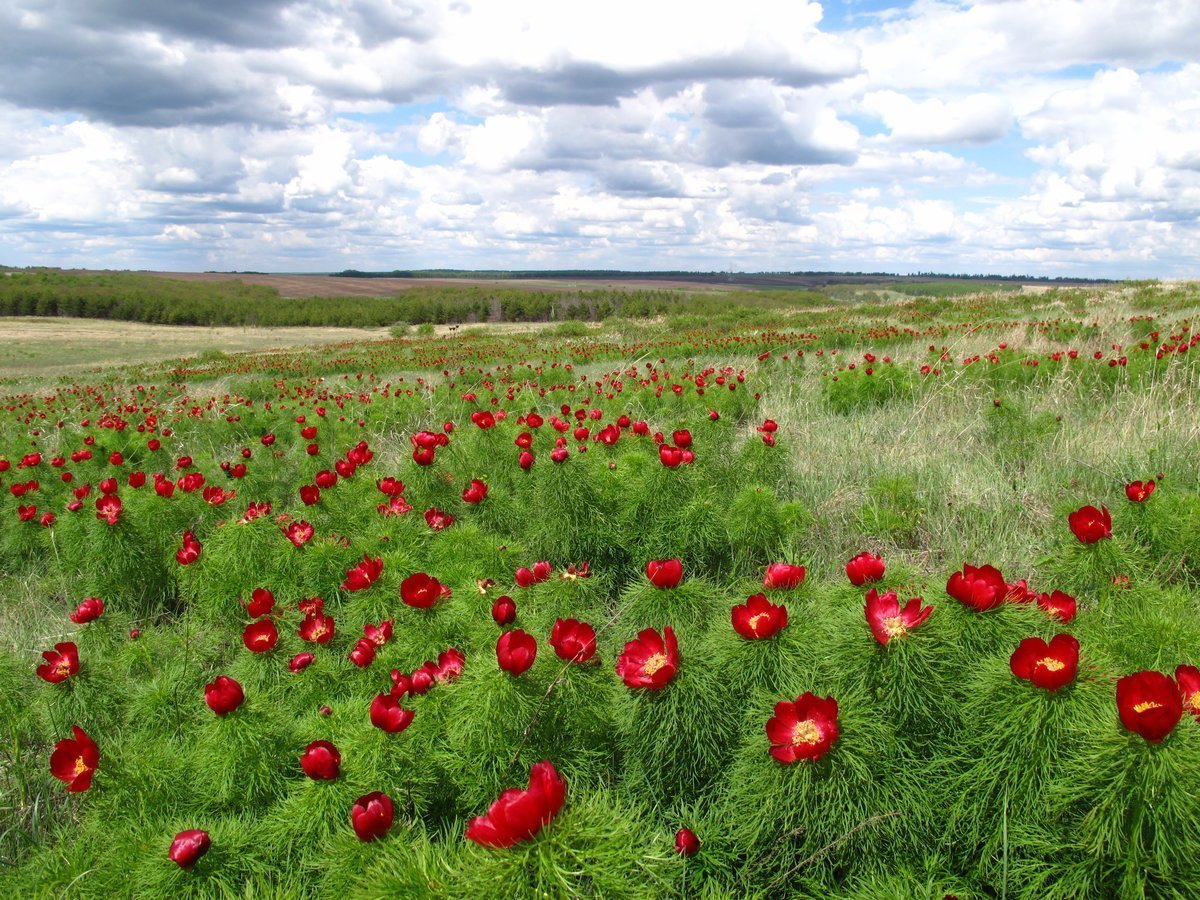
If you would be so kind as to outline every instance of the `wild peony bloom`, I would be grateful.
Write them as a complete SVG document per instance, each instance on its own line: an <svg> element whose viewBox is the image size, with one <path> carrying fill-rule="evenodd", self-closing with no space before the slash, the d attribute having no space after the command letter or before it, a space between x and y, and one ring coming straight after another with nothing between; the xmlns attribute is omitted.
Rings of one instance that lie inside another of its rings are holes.
<svg viewBox="0 0 1200 900"><path fill-rule="evenodd" d="M252 618L258 618L271 615L274 610L275 599L273 593L267 588L259 587L252 592L252 598L250 602L244 604L248 615Z"/></svg>
<svg viewBox="0 0 1200 900"><path fill-rule="evenodd" d="M1172 731L1182 716L1183 704L1178 685L1168 676L1158 671L1144 670L1117 680L1116 700L1120 721L1125 728L1138 734L1150 743L1159 743Z"/></svg>
<svg viewBox="0 0 1200 900"><path fill-rule="evenodd" d="M68 792L82 792L88 790L97 767L100 756L97 745L78 725L72 725L74 738L58 741L50 758L50 769L53 776L66 783Z"/></svg>
<svg viewBox="0 0 1200 900"><path fill-rule="evenodd" d="M90 597L83 600L76 609L69 617L72 622L78 624L86 624L100 617L104 611L104 603L99 597Z"/></svg>
<svg viewBox="0 0 1200 900"><path fill-rule="evenodd" d="M802 584L807 573L804 566L780 562L768 565L763 582L764 588L773 590L784 589L794 589Z"/></svg>
<svg viewBox="0 0 1200 900"><path fill-rule="evenodd" d="M788 625L788 616L786 606L771 604L763 593L758 593L748 597L745 603L733 607L731 611L732 624L735 631L742 637L749 640L769 638Z"/></svg>
<svg viewBox="0 0 1200 900"><path fill-rule="evenodd" d="M990 564L979 567L969 564L964 564L962 571L953 573L948 580L946 591L949 596L978 611L986 611L1001 605L1009 592L1009 588L1001 572Z"/></svg>
<svg viewBox="0 0 1200 900"><path fill-rule="evenodd" d="M96 512L96 518L105 522L110 525L116 524L120 518L123 506L119 496L114 493L98 497L95 502Z"/></svg>
<svg viewBox="0 0 1200 900"><path fill-rule="evenodd" d="M393 636L394 619L381 620L378 625L371 623L365 623L363 629L365 638L373 643L377 647L383 647Z"/></svg>
<svg viewBox="0 0 1200 900"><path fill-rule="evenodd" d="M924 599L919 597L911 598L902 609L895 591L888 591L881 595L873 588L866 592L864 610L867 622L873 635L878 643L885 646L892 640L905 637L908 632L924 623L934 611L932 606L920 607Z"/></svg>
<svg viewBox="0 0 1200 900"><path fill-rule="evenodd" d="M277 644L279 635L274 622L269 619L262 619L251 623L244 628L242 639L247 649L254 653L263 653L272 650Z"/></svg>
<svg viewBox="0 0 1200 900"><path fill-rule="evenodd" d="M697 836L689 829L685 827L681 827L677 832L675 840L675 850L680 856L687 857L691 857L697 853L701 845Z"/></svg>
<svg viewBox="0 0 1200 900"><path fill-rule="evenodd" d="M425 511L424 516L428 526L431 530L438 531L444 530L452 525L456 518L451 514L437 508L431 507Z"/></svg>
<svg viewBox="0 0 1200 900"><path fill-rule="evenodd" d="M654 586L661 589L675 588L683 578L683 568L680 558L673 558L664 560L653 560L647 563L645 569L647 577Z"/></svg>
<svg viewBox="0 0 1200 900"><path fill-rule="evenodd" d="M771 745L770 754L782 763L789 764L803 759L812 760L820 759L837 739L839 735L837 720L838 704L833 698L820 698L807 691L791 702L783 701L776 704L774 714L766 723L766 732Z"/></svg>
<svg viewBox="0 0 1200 900"><path fill-rule="evenodd" d="M1179 665L1175 672L1175 677L1184 709L1200 721L1200 669L1190 665Z"/></svg>
<svg viewBox="0 0 1200 900"><path fill-rule="evenodd" d="M189 870L207 853L211 846L211 838L208 832L198 829L190 829L179 832L173 840L169 850L169 858L184 870Z"/></svg>
<svg viewBox="0 0 1200 900"><path fill-rule="evenodd" d="M558 618L553 626L550 638L550 642L556 654L560 659L582 663L591 660L596 652L596 633L591 625L572 618L564 619Z"/></svg>
<svg viewBox="0 0 1200 900"><path fill-rule="evenodd" d="M357 798L351 810L351 824L359 840L367 842L382 838L390 830L394 816L394 808L390 797L378 790Z"/></svg>
<svg viewBox="0 0 1200 900"><path fill-rule="evenodd" d="M363 560L355 567L346 571L346 580L341 584L342 589L349 591L365 590L372 586L379 578L383 569L383 562L381 557L370 558L369 555L364 555Z"/></svg>
<svg viewBox="0 0 1200 900"><path fill-rule="evenodd" d="M1053 691L1073 682L1077 674L1079 641L1069 634L1058 634L1048 643L1040 638L1032 637L1022 640L1010 658L1010 669L1016 677L1031 681L1034 685L1049 691Z"/></svg>
<svg viewBox="0 0 1200 900"><path fill-rule="evenodd" d="M518 628L501 634L496 644L496 654L499 667L513 676L519 676L533 666L537 653L537 643L534 637Z"/></svg>
<svg viewBox="0 0 1200 900"><path fill-rule="evenodd" d="M299 673L311 665L315 660L315 655L312 653L303 652L295 655L288 664L289 671L293 673Z"/></svg>
<svg viewBox="0 0 1200 900"><path fill-rule="evenodd" d="M195 562L199 557L203 547L190 530L186 530L183 535L181 549L176 552L176 561L181 565L189 565Z"/></svg>
<svg viewBox="0 0 1200 900"><path fill-rule="evenodd" d="M300 547L307 543L314 535L315 531L313 526L306 521L296 521L288 523L282 530L285 536L295 547Z"/></svg>
<svg viewBox="0 0 1200 900"><path fill-rule="evenodd" d="M565 802L566 784L550 761L544 760L533 765L527 790L509 789L502 792L497 800L491 804L486 815L473 818L468 824L465 835L467 839L486 847L505 848L533 837L556 816Z"/></svg>
<svg viewBox="0 0 1200 900"><path fill-rule="evenodd" d="M1125 485L1125 492L1127 497L1131 502L1142 503L1146 501L1152 494L1156 488L1156 484L1154 480L1148 480L1146 481L1137 481L1131 482Z"/></svg>
<svg viewBox="0 0 1200 900"><path fill-rule="evenodd" d="M451 593L449 588L441 584L437 579L421 571L408 577L402 582L400 590L401 600L407 605L417 608L429 608L441 599L450 597Z"/></svg>
<svg viewBox="0 0 1200 900"><path fill-rule="evenodd" d="M480 479L472 479L468 487L463 490L462 495L462 501L473 504L477 504L483 501L486 497L488 493L488 485Z"/></svg>
<svg viewBox="0 0 1200 900"><path fill-rule="evenodd" d="M528 587L534 584L543 582L549 579L553 570L551 564L547 561L543 560L535 563L532 568L520 567L514 572L514 582L521 587Z"/></svg>
<svg viewBox="0 0 1200 900"><path fill-rule="evenodd" d="M864 551L847 562L845 566L846 573L851 583L855 586L862 586L868 583L880 580L885 572L885 564L881 556L877 554L873 555L868 552Z"/></svg>
<svg viewBox="0 0 1200 900"><path fill-rule="evenodd" d="M321 644L326 644L333 638L335 631L335 619L330 615L326 614L321 610L315 610L306 614L297 631L297 635L306 642Z"/></svg>
<svg viewBox="0 0 1200 900"><path fill-rule="evenodd" d="M1046 612L1048 616L1065 624L1073 620L1077 613L1077 603L1075 598L1061 591L1056 590L1048 594L1044 593L1037 595L1037 605Z"/></svg>
<svg viewBox="0 0 1200 900"><path fill-rule="evenodd" d="M308 744L300 759L301 768L308 777L315 780L334 780L339 777L341 757L339 752L335 745L326 740L317 740Z"/></svg>
<svg viewBox="0 0 1200 900"><path fill-rule="evenodd" d="M411 723L414 717L414 712L401 706L398 698L389 693L376 695L370 706L369 713L371 724L387 733L399 733L406 729Z"/></svg>
<svg viewBox="0 0 1200 900"><path fill-rule="evenodd" d="M47 682L54 684L60 683L78 672L80 667L77 644L71 642L60 642L55 645L55 649L46 651L42 654L46 662L36 668L36 674Z"/></svg>
<svg viewBox="0 0 1200 900"><path fill-rule="evenodd" d="M491 610L491 615L496 624L502 627L514 623L517 613L517 608L515 603L511 597L507 595L502 595L493 604Z"/></svg>
<svg viewBox="0 0 1200 900"><path fill-rule="evenodd" d="M677 642L673 629L666 625L662 635L652 629L646 629L640 632L636 639L627 643L616 664L616 672L628 687L655 690L663 688L671 681L677 672L680 664Z"/></svg>
<svg viewBox="0 0 1200 900"><path fill-rule="evenodd" d="M376 645L365 637L358 640L354 646L348 654L348 659L355 665L360 668L365 668L373 662L376 656Z"/></svg>
<svg viewBox="0 0 1200 900"><path fill-rule="evenodd" d="M1106 507L1097 508L1089 504L1068 515L1068 523L1071 530L1078 540L1085 544L1091 544L1112 537L1112 525L1111 516Z"/></svg>
<svg viewBox="0 0 1200 900"><path fill-rule="evenodd" d="M206 685L204 689L205 702L216 715L224 716L238 708L245 701L244 693L240 684L230 676L221 675L213 682Z"/></svg>

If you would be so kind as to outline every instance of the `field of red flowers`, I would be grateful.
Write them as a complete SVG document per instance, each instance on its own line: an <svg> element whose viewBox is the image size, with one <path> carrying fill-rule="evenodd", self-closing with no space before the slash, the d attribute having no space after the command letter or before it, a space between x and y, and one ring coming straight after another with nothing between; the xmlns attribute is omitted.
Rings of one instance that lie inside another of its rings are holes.
<svg viewBox="0 0 1200 900"><path fill-rule="evenodd" d="M1200 893L1200 345L1200 295L1193 286L843 306L806 316L624 326L595 333L410 339L111 370L0 399L0 891L4 896L703 897L1197 897Z"/></svg>

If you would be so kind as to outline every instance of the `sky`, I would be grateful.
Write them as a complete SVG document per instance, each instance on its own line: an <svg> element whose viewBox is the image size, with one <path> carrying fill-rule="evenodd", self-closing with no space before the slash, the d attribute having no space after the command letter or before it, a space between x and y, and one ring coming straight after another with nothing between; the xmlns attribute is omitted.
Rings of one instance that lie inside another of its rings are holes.
<svg viewBox="0 0 1200 900"><path fill-rule="evenodd" d="M430 268L949 272L1128 278L1200 276L1200 0L847 0L843 2L644 0L6 0L0 6L0 264L132 269L307 272Z"/></svg>

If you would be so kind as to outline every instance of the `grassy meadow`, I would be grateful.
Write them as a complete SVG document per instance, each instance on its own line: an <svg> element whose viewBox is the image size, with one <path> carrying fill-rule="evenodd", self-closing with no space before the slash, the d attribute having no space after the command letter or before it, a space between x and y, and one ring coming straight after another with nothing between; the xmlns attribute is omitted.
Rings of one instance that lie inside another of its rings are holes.
<svg viewBox="0 0 1200 900"><path fill-rule="evenodd" d="M475 311L461 320L370 309L370 328L191 328L73 318L7 319L0 377L0 894L17 897L521 897L1188 898L1200 895L1200 533L1200 284L1136 284L1052 289L842 286L826 291L586 292L536 326L520 325L527 293L432 287L420 302Z"/></svg>

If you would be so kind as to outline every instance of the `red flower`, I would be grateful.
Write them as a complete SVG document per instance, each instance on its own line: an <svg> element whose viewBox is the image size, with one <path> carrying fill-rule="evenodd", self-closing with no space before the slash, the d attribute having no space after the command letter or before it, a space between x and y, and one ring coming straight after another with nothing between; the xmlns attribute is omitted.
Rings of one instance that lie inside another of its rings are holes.
<svg viewBox="0 0 1200 900"><path fill-rule="evenodd" d="M406 487L400 479L388 476L377 481L377 487L383 494L393 497L402 495Z"/></svg>
<svg viewBox="0 0 1200 900"><path fill-rule="evenodd" d="M311 540L314 535L314 529L312 525L306 521L297 521L289 523L283 530L283 533L294 546L299 547Z"/></svg>
<svg viewBox="0 0 1200 900"><path fill-rule="evenodd" d="M262 619L251 623L244 628L242 639L247 649L254 653L263 653L272 650L278 641L278 631L273 621L269 619Z"/></svg>
<svg viewBox="0 0 1200 900"><path fill-rule="evenodd" d="M640 632L636 639L627 643L616 664L616 670L626 685L632 688L661 689L672 680L679 668L678 644L673 629L666 625L662 635L652 629L646 629Z"/></svg>
<svg viewBox="0 0 1200 900"><path fill-rule="evenodd" d="M886 646L892 639L906 636L909 631L921 625L933 612L933 606L921 607L923 599L919 597L910 599L902 609L895 591L888 591L881 595L874 589L869 589L865 596L865 616L872 633L879 644Z"/></svg>
<svg viewBox="0 0 1200 900"><path fill-rule="evenodd" d="M748 597L745 603L733 607L731 611L732 624L735 631L743 638L752 640L769 638L788 625L787 607L770 603L764 594L758 593Z"/></svg>
<svg viewBox="0 0 1200 900"><path fill-rule="evenodd" d="M293 673L298 673L302 671L312 664L315 660L315 655L307 652L303 652L296 655L289 661L288 668Z"/></svg>
<svg viewBox="0 0 1200 900"><path fill-rule="evenodd" d="M299 495L302 502L307 506L314 505L319 502L320 496L320 488L315 485L304 485L299 488Z"/></svg>
<svg viewBox="0 0 1200 900"><path fill-rule="evenodd" d="M371 623L364 624L364 637L373 643L377 647L383 647L391 638L393 634L393 620L382 620L378 625Z"/></svg>
<svg viewBox="0 0 1200 900"><path fill-rule="evenodd" d="M1175 672L1175 677L1184 709L1200 720L1200 669L1190 665L1179 665Z"/></svg>
<svg viewBox="0 0 1200 900"><path fill-rule="evenodd" d="M1116 700L1120 721L1125 728L1138 734L1151 743L1159 743L1172 731L1182 716L1183 704L1178 685L1169 676L1156 671L1144 670L1117 680Z"/></svg>
<svg viewBox="0 0 1200 900"><path fill-rule="evenodd" d="M491 804L486 815L473 818L468 824L465 835L467 839L486 847L504 848L532 838L557 815L565 801L566 785L550 761L544 760L531 767L529 785L526 790L510 789L503 791L497 800Z"/></svg>
<svg viewBox="0 0 1200 900"><path fill-rule="evenodd" d="M851 583L855 586L862 586L867 583L877 581L883 577L885 570L885 564L881 556L877 554L873 555L864 551L847 562L844 569Z"/></svg>
<svg viewBox="0 0 1200 900"><path fill-rule="evenodd" d="M332 616L318 610L306 615L297 631L297 635L306 642L325 644L331 640L335 632L335 622Z"/></svg>
<svg viewBox="0 0 1200 900"><path fill-rule="evenodd" d="M675 843L675 851L681 856L685 857L690 857L696 854L700 847L700 842L695 833L685 827L681 827L676 834Z"/></svg>
<svg viewBox="0 0 1200 900"><path fill-rule="evenodd" d="M1089 505L1076 510L1068 516L1069 527L1079 541L1086 544L1091 544L1112 537L1112 525L1111 516L1106 507L1097 508Z"/></svg>
<svg viewBox="0 0 1200 900"><path fill-rule="evenodd" d="M985 611L999 606L1008 594L1009 588L1000 571L991 565L976 567L970 564L964 564L962 571L953 573L948 580L946 591L949 596L978 611Z"/></svg>
<svg viewBox="0 0 1200 900"><path fill-rule="evenodd" d="M487 484L479 479L472 479L469 486L462 491L462 498L466 503L477 504L486 498L488 492L488 488Z"/></svg>
<svg viewBox="0 0 1200 900"><path fill-rule="evenodd" d="M317 740L308 744L300 759L300 764L305 774L310 778L316 780L334 780L339 777L341 757L339 752L335 745L326 740Z"/></svg>
<svg viewBox="0 0 1200 900"><path fill-rule="evenodd" d="M269 615L273 612L275 600L271 589L260 587L252 591L252 599L246 606L247 614L252 618L258 618Z"/></svg>
<svg viewBox="0 0 1200 900"><path fill-rule="evenodd" d="M199 557L202 550L202 546L191 531L188 530L184 532L182 539L182 547L176 554L177 562L181 565L188 565L196 561Z"/></svg>
<svg viewBox="0 0 1200 900"><path fill-rule="evenodd" d="M431 507L425 511L424 516L428 526L431 530L438 531L443 530L451 526L455 520L453 515L437 508Z"/></svg>
<svg viewBox="0 0 1200 900"><path fill-rule="evenodd" d="M1133 502L1140 503L1144 502L1149 498L1156 488L1156 484L1154 480L1148 480L1144 482L1140 481L1136 481L1126 484L1125 491L1128 499Z"/></svg>
<svg viewBox="0 0 1200 900"><path fill-rule="evenodd" d="M817 760L826 753L839 736L837 720L838 708L837 701L830 697L820 698L807 692L796 698L795 702L782 701L776 704L774 714L766 723L766 732L771 745L770 754L781 762L789 764L802 759Z"/></svg>
<svg viewBox="0 0 1200 900"><path fill-rule="evenodd" d="M320 470L314 477L314 482L318 488L324 490L329 489L336 485L338 477L335 473L328 470Z"/></svg>
<svg viewBox="0 0 1200 900"><path fill-rule="evenodd" d="M459 648L451 647L439 654L434 677L439 684L446 684L456 679L462 674L465 663L465 656Z"/></svg>
<svg viewBox="0 0 1200 900"><path fill-rule="evenodd" d="M77 645L72 642L60 642L55 645L55 650L42 652L46 663L37 667L36 674L48 682L54 684L59 683L76 674L80 668Z"/></svg>
<svg viewBox="0 0 1200 900"><path fill-rule="evenodd" d="M224 716L238 708L245 701L244 693L240 684L229 676L221 675L213 682L206 685L204 691L206 703L217 716Z"/></svg>
<svg viewBox="0 0 1200 900"><path fill-rule="evenodd" d="M1079 641L1069 634L1058 634L1048 643L1040 638L1032 637L1022 640L1012 655L1010 661L1010 669L1016 677L1029 680L1037 687L1052 691L1071 683L1075 680L1078 662Z"/></svg>
<svg viewBox="0 0 1200 900"><path fill-rule="evenodd" d="M535 458L533 454L527 450L523 450L519 455L518 460L518 464L521 469L526 470L530 469L535 462Z"/></svg>
<svg viewBox="0 0 1200 900"><path fill-rule="evenodd" d="M450 597L451 593L449 588L443 585L435 578L423 572L417 572L402 581L400 592L401 600L407 605L417 608L429 608L441 599Z"/></svg>
<svg viewBox="0 0 1200 900"><path fill-rule="evenodd" d="M384 793L376 791L357 798L351 810L351 824L360 841L369 842L385 836L390 829L394 816L394 809L391 799Z"/></svg>
<svg viewBox="0 0 1200 900"><path fill-rule="evenodd" d="M98 765L100 755L96 744L78 725L72 725L74 739L66 739L56 742L55 749L50 758L50 769L53 776L66 783L68 792L82 792L88 790Z"/></svg>
<svg viewBox="0 0 1200 900"><path fill-rule="evenodd" d="M105 522L110 525L116 524L119 520L122 509L122 502L117 494L107 494L97 498L95 502L96 511L96 518Z"/></svg>
<svg viewBox="0 0 1200 900"><path fill-rule="evenodd" d="M77 624L85 624L98 618L104 613L104 603L99 597L91 597L83 600L76 609L69 617L71 621Z"/></svg>
<svg viewBox="0 0 1200 900"><path fill-rule="evenodd" d="M513 676L519 676L533 666L537 653L537 643L534 637L519 629L504 632L497 641L496 654L499 667Z"/></svg>
<svg viewBox="0 0 1200 900"><path fill-rule="evenodd" d="M379 694L372 701L369 712L371 724L387 733L399 733L406 729L411 723L414 717L414 712L400 706L399 700L390 694Z"/></svg>
<svg viewBox="0 0 1200 900"><path fill-rule="evenodd" d="M237 490L226 491L217 485L203 488L202 495L203 499L211 505L216 506L222 505L227 501L235 498L237 494Z"/></svg>
<svg viewBox="0 0 1200 900"><path fill-rule="evenodd" d="M496 624L503 627L510 624L515 620L517 613L517 608L515 603L510 596L503 595L494 602L491 609L491 614Z"/></svg>
<svg viewBox="0 0 1200 900"><path fill-rule="evenodd" d="M475 411L470 414L471 421L480 429L487 429L493 427L496 423L495 417L490 411Z"/></svg>
<svg viewBox="0 0 1200 900"><path fill-rule="evenodd" d="M365 638L360 638L348 654L348 659L355 665L360 668L364 668L370 665L374 660L376 656L376 645L371 641Z"/></svg>
<svg viewBox="0 0 1200 900"><path fill-rule="evenodd" d="M675 588L680 582L683 575L683 567L679 557L665 560L653 560L647 563L645 569L647 577L654 586L661 589Z"/></svg>
<svg viewBox="0 0 1200 900"><path fill-rule="evenodd" d="M207 853L211 846L211 838L208 832L198 829L190 829L178 833L173 840L169 852L169 858L184 870L189 870Z"/></svg>
<svg viewBox="0 0 1200 900"><path fill-rule="evenodd" d="M1037 605L1051 617L1065 624L1073 620L1077 613L1077 603L1075 598L1063 592L1056 590L1049 594L1043 593L1037 596Z"/></svg>
<svg viewBox="0 0 1200 900"><path fill-rule="evenodd" d="M765 589L794 589L802 584L806 575L806 570L804 566L778 562L767 566L763 583Z"/></svg>
<svg viewBox="0 0 1200 900"><path fill-rule="evenodd" d="M362 561L356 566L346 571L346 579L341 586L343 590L352 591L364 590L371 587L380 576L383 568L383 562L381 557L371 558L365 554Z"/></svg>
<svg viewBox="0 0 1200 900"><path fill-rule="evenodd" d="M550 642L556 654L560 659L582 663L591 660L596 652L596 636L594 628L589 624L571 618L567 619L558 618L553 626L550 638Z"/></svg>

